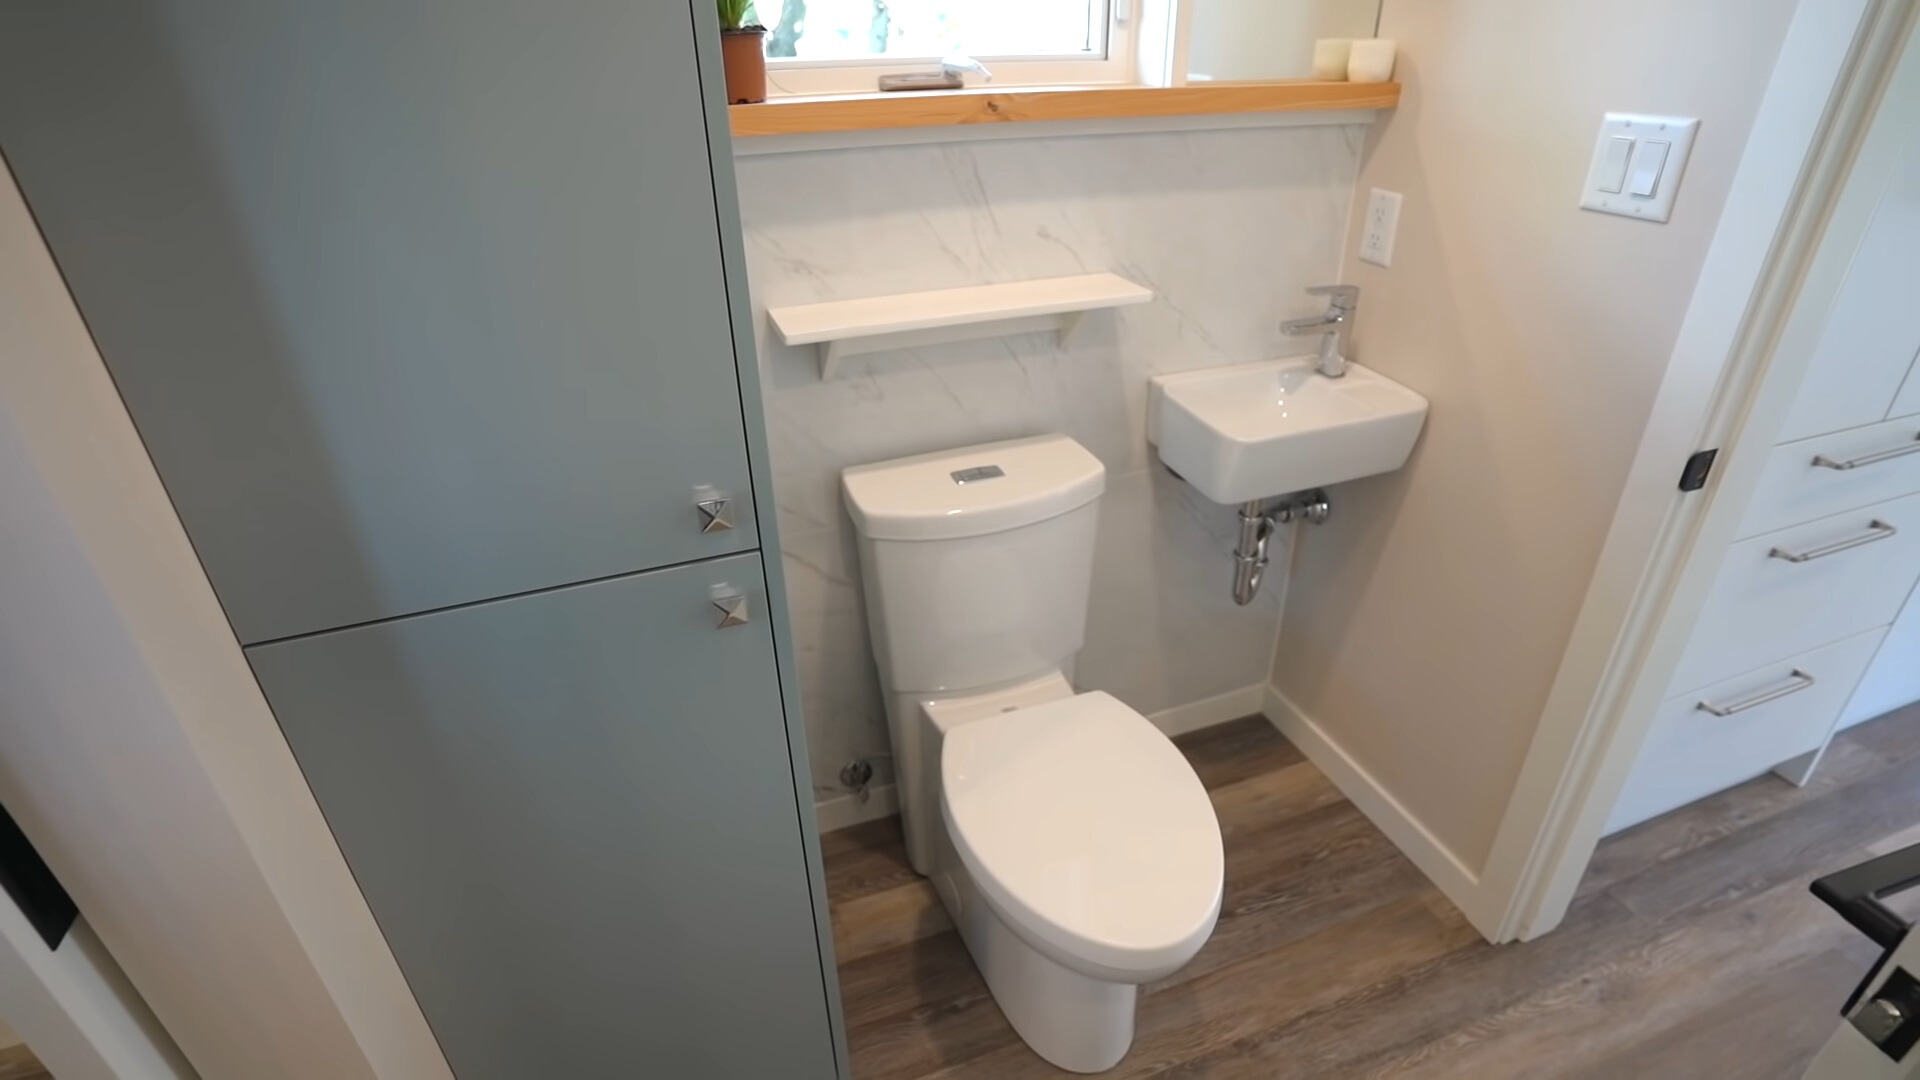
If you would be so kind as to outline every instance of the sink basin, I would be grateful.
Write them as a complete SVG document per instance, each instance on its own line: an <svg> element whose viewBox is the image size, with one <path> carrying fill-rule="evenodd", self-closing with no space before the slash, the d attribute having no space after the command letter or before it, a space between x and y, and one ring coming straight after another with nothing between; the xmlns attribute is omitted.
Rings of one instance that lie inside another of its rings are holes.
<svg viewBox="0 0 1920 1080"><path fill-rule="evenodd" d="M1151 380L1147 431L1163 462L1214 501L1230 505L1297 492L1398 469L1405 463L1423 424L1429 405L1424 397L1363 366L1349 363L1344 376L1333 380L1317 373L1311 357L1298 357L1156 377Z"/></svg>

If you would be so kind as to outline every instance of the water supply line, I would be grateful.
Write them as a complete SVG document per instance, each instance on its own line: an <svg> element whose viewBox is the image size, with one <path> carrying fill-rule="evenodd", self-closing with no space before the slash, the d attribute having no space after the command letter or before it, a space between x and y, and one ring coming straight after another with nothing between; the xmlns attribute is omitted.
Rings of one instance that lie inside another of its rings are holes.
<svg viewBox="0 0 1920 1080"><path fill-rule="evenodd" d="M1234 575L1232 596L1236 604L1243 606L1253 601L1268 563L1267 549L1270 538L1279 525L1303 520L1315 524L1325 523L1330 514L1330 501L1324 489L1314 490L1282 498L1269 508L1265 500L1254 500L1242 504L1239 510L1239 538L1233 553Z"/></svg>

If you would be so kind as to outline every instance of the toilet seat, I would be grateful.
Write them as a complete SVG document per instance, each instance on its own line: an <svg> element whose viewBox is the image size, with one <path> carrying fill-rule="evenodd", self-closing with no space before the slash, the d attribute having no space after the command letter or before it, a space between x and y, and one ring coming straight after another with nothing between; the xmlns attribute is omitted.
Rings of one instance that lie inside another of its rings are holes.
<svg viewBox="0 0 1920 1080"><path fill-rule="evenodd" d="M1059 962L1093 976L1128 982L1145 982L1171 972L1190 960L1212 931L1221 903L1224 863L1218 822L1203 786L1177 748L1145 718L1105 693L1091 692L964 723L947 734L941 753L942 811L952 843L985 900L1022 939Z"/></svg>

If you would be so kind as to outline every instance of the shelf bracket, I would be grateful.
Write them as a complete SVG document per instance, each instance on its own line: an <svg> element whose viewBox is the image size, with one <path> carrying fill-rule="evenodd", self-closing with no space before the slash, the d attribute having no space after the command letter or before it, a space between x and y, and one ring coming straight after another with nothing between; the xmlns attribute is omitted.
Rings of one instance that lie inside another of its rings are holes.
<svg viewBox="0 0 1920 1080"><path fill-rule="evenodd" d="M1062 316L1057 338L1058 344L1062 349L1069 347L1074 344L1087 320L1087 311L1071 312Z"/></svg>

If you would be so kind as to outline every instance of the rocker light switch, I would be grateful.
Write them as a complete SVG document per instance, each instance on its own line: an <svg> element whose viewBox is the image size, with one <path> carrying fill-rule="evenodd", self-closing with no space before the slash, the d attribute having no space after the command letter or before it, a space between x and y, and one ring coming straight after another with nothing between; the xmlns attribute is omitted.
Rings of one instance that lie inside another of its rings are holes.
<svg viewBox="0 0 1920 1080"><path fill-rule="evenodd" d="M1670 142L1649 139L1639 141L1633 159L1631 183L1628 189L1628 195L1641 198L1654 197L1669 154Z"/></svg>
<svg viewBox="0 0 1920 1080"><path fill-rule="evenodd" d="M1586 209L1657 222L1668 222L1699 121L1693 118L1607 113L1598 135L1580 205Z"/></svg>
<svg viewBox="0 0 1920 1080"><path fill-rule="evenodd" d="M1615 136L1607 140L1597 188L1603 193L1618 194L1623 190L1629 163L1635 142L1632 138Z"/></svg>

